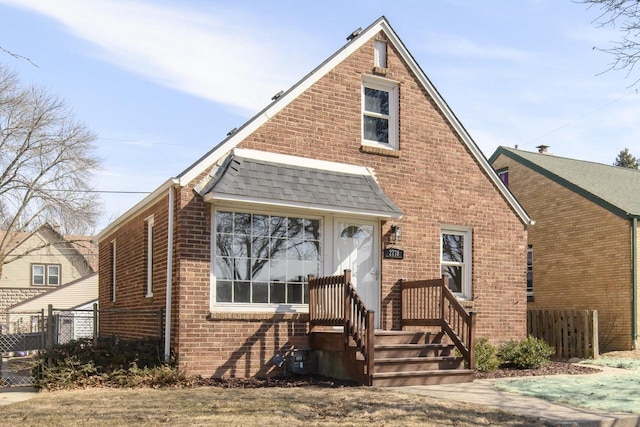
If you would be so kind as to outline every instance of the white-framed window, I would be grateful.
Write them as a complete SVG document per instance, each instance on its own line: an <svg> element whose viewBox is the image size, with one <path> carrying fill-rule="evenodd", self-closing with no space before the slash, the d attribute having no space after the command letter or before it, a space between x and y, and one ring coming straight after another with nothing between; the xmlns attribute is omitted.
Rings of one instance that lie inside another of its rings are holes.
<svg viewBox="0 0 640 427"><path fill-rule="evenodd" d="M533 246L528 244L527 253L527 297L533 297Z"/></svg>
<svg viewBox="0 0 640 427"><path fill-rule="evenodd" d="M145 220L146 228L146 270L145 297L149 298L153 297L153 265L154 259L153 257L154 253L153 249L154 239L154 217L152 216Z"/></svg>
<svg viewBox="0 0 640 427"><path fill-rule="evenodd" d="M374 45L374 67L387 68L387 42L380 40L375 40Z"/></svg>
<svg viewBox="0 0 640 427"><path fill-rule="evenodd" d="M32 280L31 282L33 286L58 286L60 283L60 265L56 264L31 264L31 274Z"/></svg>
<svg viewBox="0 0 640 427"><path fill-rule="evenodd" d="M362 144L370 146L379 147L397 150L399 148L398 139L398 97L399 87L398 83L387 79L365 76L362 82Z"/></svg>
<svg viewBox="0 0 640 427"><path fill-rule="evenodd" d="M448 282L450 290L458 297L462 299L471 299L472 295L471 289L472 243L472 233L470 228L455 226L441 226L441 275L448 277Z"/></svg>
<svg viewBox="0 0 640 427"><path fill-rule="evenodd" d="M116 302L116 241L114 240L110 242L109 252L110 262L110 296L111 302Z"/></svg>
<svg viewBox="0 0 640 427"><path fill-rule="evenodd" d="M321 264L321 219L316 217L255 213L221 209L214 212L214 219L213 280L212 284L213 304L220 307L243 307L247 309L273 309L277 310L305 309L308 302L308 274L319 275Z"/></svg>

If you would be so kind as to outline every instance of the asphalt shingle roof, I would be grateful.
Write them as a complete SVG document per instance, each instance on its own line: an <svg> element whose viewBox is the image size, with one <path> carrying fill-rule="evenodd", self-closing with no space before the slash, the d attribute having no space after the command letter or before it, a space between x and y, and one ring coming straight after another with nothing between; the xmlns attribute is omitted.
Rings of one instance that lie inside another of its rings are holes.
<svg viewBox="0 0 640 427"><path fill-rule="evenodd" d="M502 154L530 167L565 186L580 193L598 203L621 215L640 216L640 171L632 169L567 158L546 154L542 154L504 147L500 147L492 157L491 160Z"/></svg>
<svg viewBox="0 0 640 427"><path fill-rule="evenodd" d="M232 155L204 188L202 195L209 193L215 197L228 196L245 199L273 200L274 204L283 203L292 203L332 209L372 212L387 216L398 217L402 214L401 210L383 193L373 176L364 174L353 174L246 158Z"/></svg>

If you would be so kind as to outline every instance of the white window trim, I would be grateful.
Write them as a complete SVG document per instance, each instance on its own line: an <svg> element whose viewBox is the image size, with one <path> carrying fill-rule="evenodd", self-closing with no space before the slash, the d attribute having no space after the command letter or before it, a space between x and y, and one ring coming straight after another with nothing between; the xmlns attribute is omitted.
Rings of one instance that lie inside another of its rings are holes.
<svg viewBox="0 0 640 427"><path fill-rule="evenodd" d="M240 303L216 302L216 277L214 273L216 249L216 214L218 210L264 215L293 216L301 216L308 219L317 219L321 221L321 230L320 243L321 247L320 262L319 270L325 275L326 255L327 250L325 249L327 240L326 223L326 217L312 212L304 212L292 210L254 209L241 207L237 205L217 205L211 207L211 246L210 255L211 259L210 268L210 311L215 312L261 313L309 313L308 304L295 304L247 303Z"/></svg>
<svg viewBox="0 0 640 427"><path fill-rule="evenodd" d="M147 251L146 274L146 290L145 297L149 298L153 297L153 253L154 255L153 246L153 238L154 222L154 218L155 217L151 216L145 219L147 234L147 238L146 247Z"/></svg>
<svg viewBox="0 0 640 427"><path fill-rule="evenodd" d="M46 285L49 286L59 286L61 281L61 266L58 264L47 264L46 267ZM52 276L50 269L52 268L53 267L57 268L57 275L53 275L57 277L57 284L51 284L50 281L51 276Z"/></svg>
<svg viewBox="0 0 640 427"><path fill-rule="evenodd" d="M466 227L453 225L442 225L440 232L440 262L441 266L452 265L461 265L463 274L462 283L462 292L454 292L454 294L458 299L465 300L471 300L472 296L472 230L470 227ZM461 263L450 263L442 261L442 234L447 234L460 235L464 237L464 242L463 255L464 261Z"/></svg>
<svg viewBox="0 0 640 427"><path fill-rule="evenodd" d="M534 259L533 246L528 244L527 249L527 276L529 272L529 268L528 257L530 252L531 254L531 270L532 276L531 291L527 285L527 296L529 297L533 297L533 263Z"/></svg>
<svg viewBox="0 0 640 427"><path fill-rule="evenodd" d="M35 264L31 264L31 286L41 287L48 286L59 286L61 283L61 265L59 264L33 263ZM51 267L58 267L58 273L57 275L58 279L58 284L53 285L49 283L49 276L50 278L49 269ZM34 271L37 266L43 267L43 274L38 276L43 276L43 284L36 284L34 279L36 275Z"/></svg>
<svg viewBox="0 0 640 427"><path fill-rule="evenodd" d="M116 302L116 245L116 241L114 240L110 242L110 251L113 251L110 255L112 264L111 265L111 279L112 293L111 302Z"/></svg>
<svg viewBox="0 0 640 427"><path fill-rule="evenodd" d="M361 145L382 148L392 150L399 150L399 145L398 137L399 131L399 83L395 81L387 79L365 75L362 80L361 95ZM377 141L364 139L364 115L375 117L383 117L388 118L389 124L388 143L381 143ZM365 88L370 88L385 91L389 93L389 115L385 116L377 115L370 112L365 112Z"/></svg>

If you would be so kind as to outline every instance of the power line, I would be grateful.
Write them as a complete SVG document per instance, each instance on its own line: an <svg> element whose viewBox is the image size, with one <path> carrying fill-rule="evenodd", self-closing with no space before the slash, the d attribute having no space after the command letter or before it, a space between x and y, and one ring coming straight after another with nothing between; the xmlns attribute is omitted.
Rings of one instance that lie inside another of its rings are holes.
<svg viewBox="0 0 640 427"><path fill-rule="evenodd" d="M621 96L589 112L584 114L573 120L556 128L555 128L544 134L534 139L520 145L526 146L546 137L558 131L568 127L589 116L613 104L618 102L624 98L630 95L639 93L637 89L636 89Z"/></svg>

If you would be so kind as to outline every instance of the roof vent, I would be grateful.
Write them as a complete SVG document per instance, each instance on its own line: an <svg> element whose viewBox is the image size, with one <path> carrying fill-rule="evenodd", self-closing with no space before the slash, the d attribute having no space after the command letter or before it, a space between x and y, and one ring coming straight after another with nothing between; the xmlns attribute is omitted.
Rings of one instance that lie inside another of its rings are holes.
<svg viewBox="0 0 640 427"><path fill-rule="evenodd" d="M280 91L271 98L272 101L277 99L283 95L284 93L284 91L282 90Z"/></svg>
<svg viewBox="0 0 640 427"><path fill-rule="evenodd" d="M538 153L542 154L546 154L549 147L550 146L544 145L540 145L535 148L538 148Z"/></svg>
<svg viewBox="0 0 640 427"><path fill-rule="evenodd" d="M359 28L355 30L348 36L346 37L347 41L350 41L356 37L362 32L362 28L360 26Z"/></svg>
<svg viewBox="0 0 640 427"><path fill-rule="evenodd" d="M228 136L230 136L236 133L237 132L237 128L234 128L228 132L227 135Z"/></svg>

